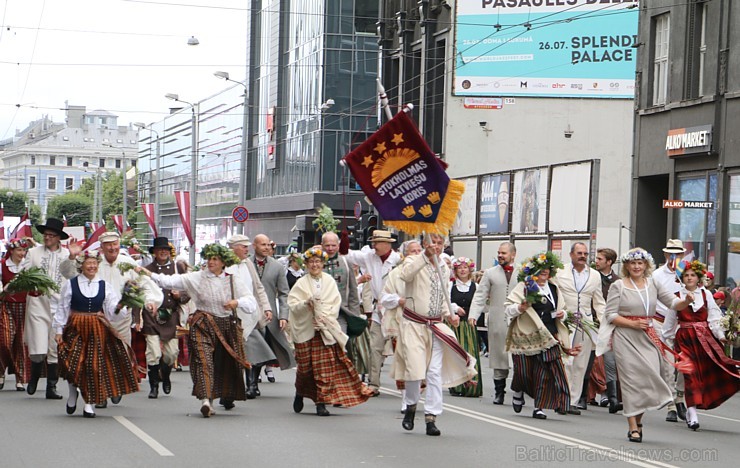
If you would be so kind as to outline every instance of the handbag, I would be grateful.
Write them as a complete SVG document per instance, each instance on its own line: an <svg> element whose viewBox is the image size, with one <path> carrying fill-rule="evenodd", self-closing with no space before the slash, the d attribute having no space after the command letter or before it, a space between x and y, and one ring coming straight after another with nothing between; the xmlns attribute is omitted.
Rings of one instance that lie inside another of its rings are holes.
<svg viewBox="0 0 740 468"><path fill-rule="evenodd" d="M347 322L347 335L351 338L359 336L363 333L370 323L367 319L349 314L342 310L340 310L340 314L342 314Z"/></svg>

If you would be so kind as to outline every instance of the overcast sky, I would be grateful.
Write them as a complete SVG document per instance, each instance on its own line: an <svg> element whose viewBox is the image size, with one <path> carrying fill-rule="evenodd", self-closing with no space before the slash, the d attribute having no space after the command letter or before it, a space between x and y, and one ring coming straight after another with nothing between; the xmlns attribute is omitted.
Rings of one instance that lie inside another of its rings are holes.
<svg viewBox="0 0 740 468"><path fill-rule="evenodd" d="M249 2L237 0L0 0L0 140L12 136L17 129L23 129L32 121L49 114L55 122L64 123L64 104L85 106L89 110L103 109L119 115L118 125L140 122L148 123L160 120L174 103L163 96L167 93L177 93L183 100L194 102L208 97L232 85L213 76L216 70L228 71L233 80L243 81L246 75L246 30ZM186 45L190 36L195 36L201 43L197 46Z"/></svg>

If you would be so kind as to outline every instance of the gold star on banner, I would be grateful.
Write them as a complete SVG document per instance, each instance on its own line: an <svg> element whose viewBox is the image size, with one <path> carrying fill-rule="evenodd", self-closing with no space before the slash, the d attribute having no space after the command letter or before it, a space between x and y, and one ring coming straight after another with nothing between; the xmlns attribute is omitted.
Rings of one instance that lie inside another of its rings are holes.
<svg viewBox="0 0 740 468"><path fill-rule="evenodd" d="M361 164L367 168L371 166L373 163L374 162L372 156L369 155L365 157L363 162Z"/></svg>
<svg viewBox="0 0 740 468"><path fill-rule="evenodd" d="M394 134L392 141L394 143L398 146L400 143L404 142L403 135L403 133L398 133L400 134Z"/></svg>
<svg viewBox="0 0 740 468"><path fill-rule="evenodd" d="M386 143L384 142L379 142L374 149L374 150L380 154L381 154L386 151Z"/></svg>

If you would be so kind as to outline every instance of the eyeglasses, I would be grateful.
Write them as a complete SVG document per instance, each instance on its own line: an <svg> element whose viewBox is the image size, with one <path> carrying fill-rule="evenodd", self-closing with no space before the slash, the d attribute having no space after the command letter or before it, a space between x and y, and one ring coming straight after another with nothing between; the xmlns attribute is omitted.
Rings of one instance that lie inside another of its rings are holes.
<svg viewBox="0 0 740 468"><path fill-rule="evenodd" d="M43 237L52 237L50 238L60 237L60 235L55 233L45 233L44 232Z"/></svg>

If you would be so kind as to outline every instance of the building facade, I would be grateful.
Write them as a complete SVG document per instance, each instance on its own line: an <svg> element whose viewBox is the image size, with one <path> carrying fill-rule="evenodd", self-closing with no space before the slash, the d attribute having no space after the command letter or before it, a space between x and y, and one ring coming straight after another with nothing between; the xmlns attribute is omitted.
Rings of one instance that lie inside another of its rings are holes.
<svg viewBox="0 0 740 468"><path fill-rule="evenodd" d="M734 286L740 275L740 151L737 144L740 137L734 131L740 123L740 69L736 66L740 53L735 46L740 44L740 10L731 8L732 1L697 1L678 3L665 0L652 0L649 9L641 9L639 32L640 50L637 74L633 179L633 225L640 227L634 231L634 242L659 255L666 238L681 238L691 255L707 263L719 282Z"/></svg>
<svg viewBox="0 0 740 468"><path fill-rule="evenodd" d="M85 106L66 105L66 123L55 123L47 116L31 123L12 138L0 144L0 155L3 165L0 187L10 191L21 191L27 194L31 203L40 206L43 218L49 202L55 197L78 189L85 178L101 178L109 171L119 171L135 166L138 143L136 131L129 126L118 126L118 116L104 110L87 111ZM102 203L97 205L102 211Z"/></svg>

